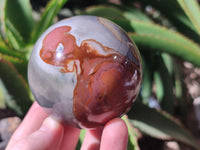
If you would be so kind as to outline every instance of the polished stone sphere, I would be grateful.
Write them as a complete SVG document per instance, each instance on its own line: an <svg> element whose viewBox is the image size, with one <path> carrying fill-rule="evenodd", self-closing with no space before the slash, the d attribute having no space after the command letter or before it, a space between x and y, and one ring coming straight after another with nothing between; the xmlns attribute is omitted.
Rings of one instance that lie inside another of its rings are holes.
<svg viewBox="0 0 200 150"><path fill-rule="evenodd" d="M139 93L142 75L141 60L139 52L136 46L124 31L120 27L108 20L100 17L92 16L75 16L58 22L50 27L43 33L34 46L28 65L28 79L31 90L36 101L43 107L46 112L50 114L62 123L75 127L84 128L93 128L104 125L105 123L114 118L121 116L128 111Z"/></svg>

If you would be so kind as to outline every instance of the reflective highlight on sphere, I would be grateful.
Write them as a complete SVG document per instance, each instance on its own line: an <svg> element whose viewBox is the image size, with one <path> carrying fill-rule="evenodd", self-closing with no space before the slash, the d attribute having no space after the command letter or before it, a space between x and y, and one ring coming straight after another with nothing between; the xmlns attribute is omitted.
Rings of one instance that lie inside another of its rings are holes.
<svg viewBox="0 0 200 150"><path fill-rule="evenodd" d="M134 44L122 29L107 19L93 16L78 16L63 20L53 25L43 33L35 45L29 61L28 74L29 85L36 100L47 112L63 123L69 125L82 128L92 128L103 125L111 119L121 116L128 111L139 93L142 75L141 70L141 62L139 52Z"/></svg>

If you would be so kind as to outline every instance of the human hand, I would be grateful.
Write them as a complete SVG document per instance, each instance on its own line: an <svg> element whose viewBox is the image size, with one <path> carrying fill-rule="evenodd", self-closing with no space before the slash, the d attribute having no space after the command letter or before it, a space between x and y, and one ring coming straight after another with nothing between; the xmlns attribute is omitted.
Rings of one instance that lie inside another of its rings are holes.
<svg viewBox="0 0 200 150"><path fill-rule="evenodd" d="M7 150L75 150L77 142L79 137L80 129L74 128L67 126L63 125L55 120L48 116L35 101L21 124L15 132L11 138L6 149ZM104 127L96 129L91 129L86 131L85 138L82 145L81 150L124 150L127 148L128 136L128 132L127 127L124 121L119 118L115 118L107 123Z"/></svg>

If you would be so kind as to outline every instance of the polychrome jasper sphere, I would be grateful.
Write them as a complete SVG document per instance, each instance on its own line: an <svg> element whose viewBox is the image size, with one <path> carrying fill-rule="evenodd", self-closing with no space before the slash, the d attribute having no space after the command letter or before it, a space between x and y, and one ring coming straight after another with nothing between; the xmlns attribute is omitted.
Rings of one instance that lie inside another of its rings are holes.
<svg viewBox="0 0 200 150"><path fill-rule="evenodd" d="M110 120L116 117L119 117L128 111L139 93L142 75L141 68L141 60L139 52L135 45L122 29L110 21L106 19L94 16L76 16L61 21L53 25L42 34L35 45L31 55L28 67L28 80L34 97L39 104L50 114L63 123L72 126L83 128L92 128L103 125Z"/></svg>

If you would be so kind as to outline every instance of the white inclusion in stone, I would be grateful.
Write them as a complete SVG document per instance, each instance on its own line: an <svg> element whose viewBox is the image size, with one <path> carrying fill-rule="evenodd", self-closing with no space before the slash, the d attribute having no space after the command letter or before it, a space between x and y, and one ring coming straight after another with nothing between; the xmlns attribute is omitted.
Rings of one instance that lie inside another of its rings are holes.
<svg viewBox="0 0 200 150"><path fill-rule="evenodd" d="M134 75L132 77L130 82L126 82L125 85L126 86L130 86L134 84L135 82L136 84L137 78L137 73L138 75L137 70L135 70Z"/></svg>
<svg viewBox="0 0 200 150"><path fill-rule="evenodd" d="M56 53L57 51L56 56L58 58L60 58L62 55L62 53L64 49L64 47L62 43L59 43L59 44L56 49Z"/></svg>

